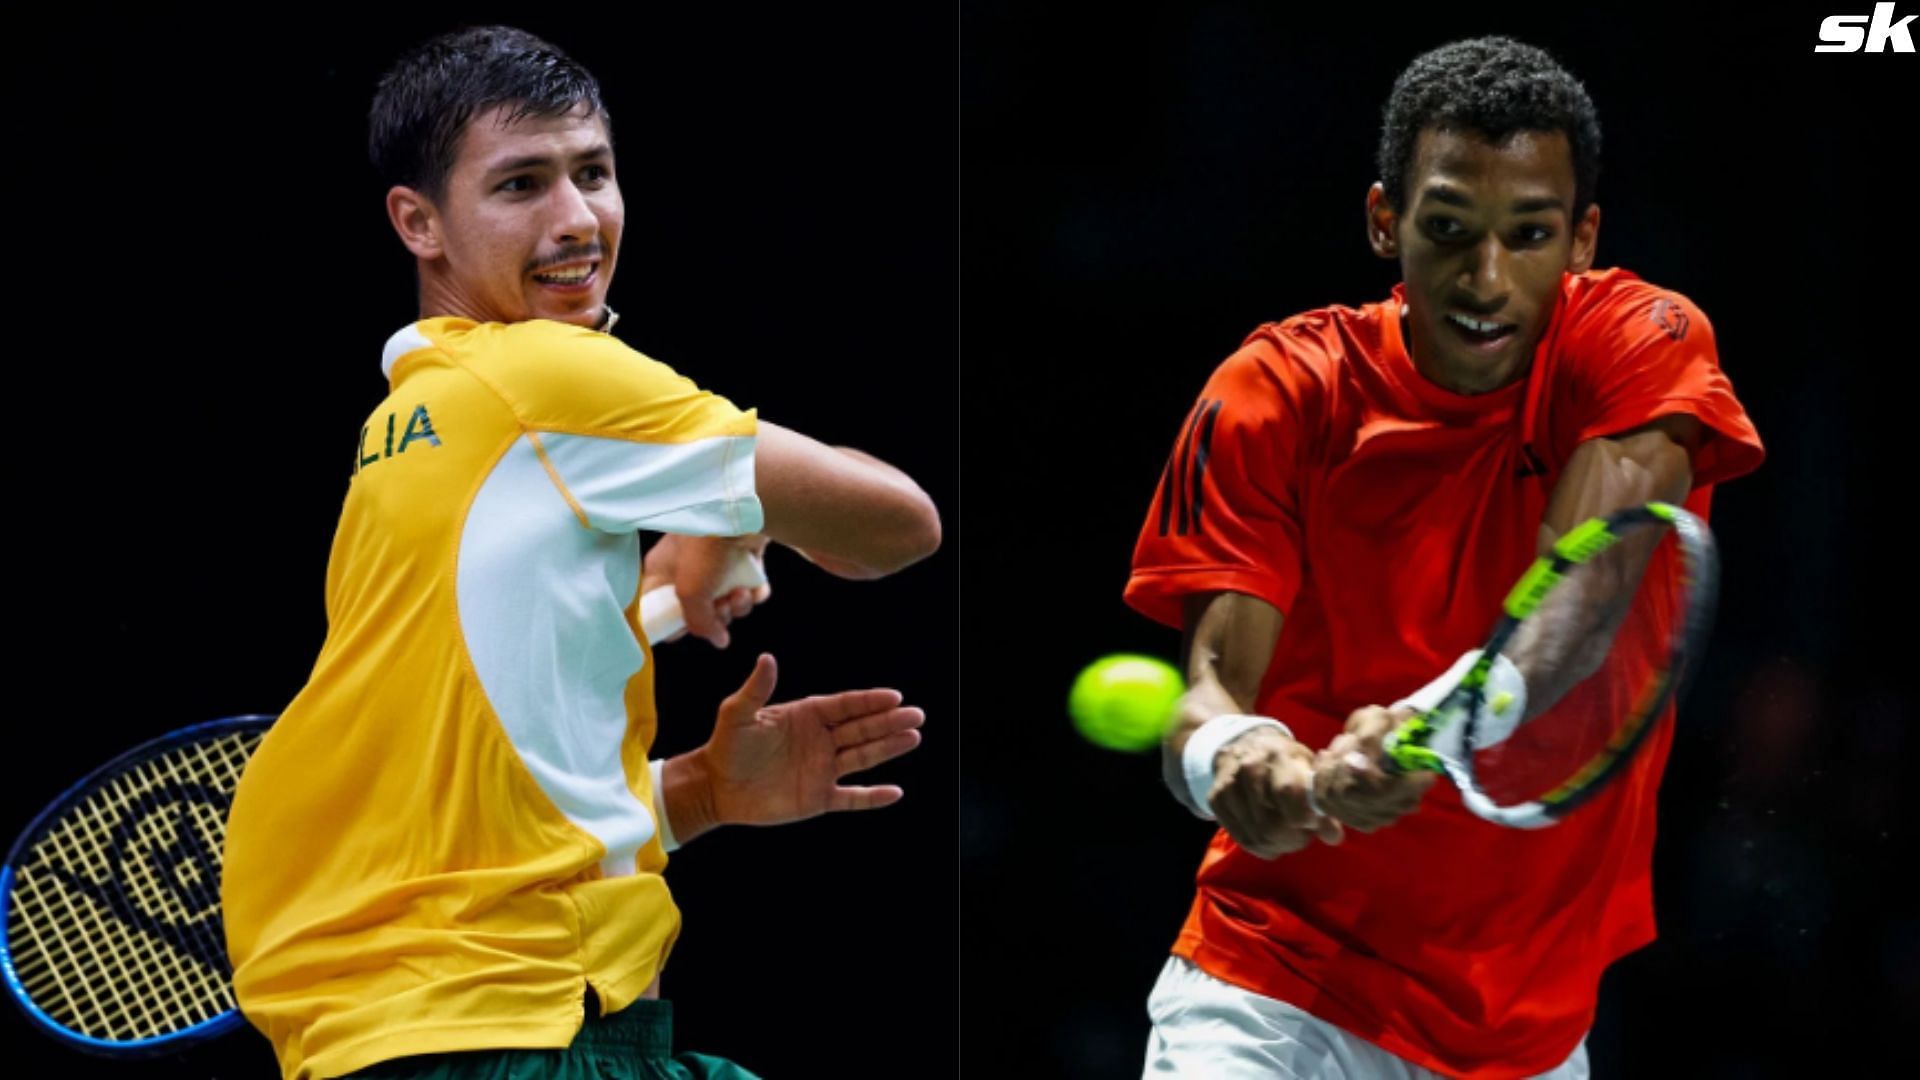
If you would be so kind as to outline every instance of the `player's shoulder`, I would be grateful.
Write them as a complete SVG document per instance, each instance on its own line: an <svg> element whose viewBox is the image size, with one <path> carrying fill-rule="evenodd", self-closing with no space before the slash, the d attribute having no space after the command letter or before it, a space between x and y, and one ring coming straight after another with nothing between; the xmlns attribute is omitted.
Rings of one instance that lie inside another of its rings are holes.
<svg viewBox="0 0 1920 1080"><path fill-rule="evenodd" d="M603 402L608 395L643 396L668 392L684 392L691 384L673 370L607 333L550 320L536 319L510 323L458 323L444 339L462 364L510 399L551 402L572 399Z"/></svg>
<svg viewBox="0 0 1920 1080"><path fill-rule="evenodd" d="M1247 335L1240 349L1227 360L1223 368L1239 368L1248 377L1262 377L1302 391L1324 390L1338 381L1343 370L1377 355L1381 347L1381 305L1371 304L1358 308L1336 305L1307 310L1278 321L1264 323Z"/></svg>
<svg viewBox="0 0 1920 1080"><path fill-rule="evenodd" d="M1567 324L1564 329L1576 337L1605 336L1617 341L1623 334L1628 337L1665 334L1679 341L1696 329L1709 334L1712 329L1698 303L1681 291L1646 280L1628 269L1616 267L1564 275L1562 286L1562 316Z"/></svg>
<svg viewBox="0 0 1920 1080"><path fill-rule="evenodd" d="M471 359L497 366L524 366L548 369L598 368L609 365L618 368L664 367L616 338L603 332L546 319L533 319L512 323L489 323L475 327Z"/></svg>

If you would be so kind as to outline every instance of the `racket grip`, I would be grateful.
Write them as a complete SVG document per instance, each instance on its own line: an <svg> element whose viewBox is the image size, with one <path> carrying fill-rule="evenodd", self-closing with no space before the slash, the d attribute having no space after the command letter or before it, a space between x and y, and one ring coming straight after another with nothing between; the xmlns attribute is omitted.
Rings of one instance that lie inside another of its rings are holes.
<svg viewBox="0 0 1920 1080"><path fill-rule="evenodd" d="M673 586L667 585L650 590L640 598L640 623L649 644L656 645L684 630L686 626L684 612ZM738 588L757 588L768 583L761 558L741 549L730 559L728 568L713 596L717 597Z"/></svg>

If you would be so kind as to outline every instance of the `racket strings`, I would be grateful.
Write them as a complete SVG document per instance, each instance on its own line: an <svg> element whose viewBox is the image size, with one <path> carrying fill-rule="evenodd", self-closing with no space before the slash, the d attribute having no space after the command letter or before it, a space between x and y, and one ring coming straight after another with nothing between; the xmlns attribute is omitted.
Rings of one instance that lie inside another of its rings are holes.
<svg viewBox="0 0 1920 1080"><path fill-rule="evenodd" d="M166 883L169 879L186 891L196 913L190 920L176 922L192 930L201 960L210 963L223 963L226 957L216 921L203 917L204 913L218 909L218 878L208 881L197 876L190 883L181 877L181 867L161 868L152 860L141 860L135 864L143 879L142 896L164 898L178 908L177 897L170 895ZM177 821L176 836L197 824L203 827L198 835L224 836L224 815L208 804L198 800L187 802L180 797L194 781L181 775L179 761L164 758L156 763L167 768L161 782L174 798L174 805L188 807ZM139 800L141 815L136 821L143 830L162 813L162 806L153 798L157 785L147 785L132 790L132 795ZM197 821L191 824L184 819L190 813ZM196 872L199 864L188 864ZM163 837L155 836L156 843Z"/></svg>
<svg viewBox="0 0 1920 1080"><path fill-rule="evenodd" d="M56 1022L87 1036L111 1040L138 1039L168 1034L232 1011L235 1006L218 907L219 860L225 834L225 804L262 733L229 732L204 743L177 746L116 776L51 823L18 873L8 925L18 977L32 1000ZM181 847L188 855L165 866L156 849ZM95 887L71 884L56 871Z"/></svg>
<svg viewBox="0 0 1920 1080"><path fill-rule="evenodd" d="M64 972L85 987L93 1011L56 1020L84 1033L112 1039L141 1038L162 1031L152 1005L129 984L145 976L175 977L170 950L157 949L150 935L135 931L110 910L102 917L103 902L94 897L76 897L74 887L55 890L70 918L56 939L73 962ZM61 855L68 873L85 880L112 882L114 867L103 842L112 829L101 810L114 804L119 778L75 809L72 819L49 832L48 844ZM42 881L46 875L31 875Z"/></svg>
<svg viewBox="0 0 1920 1080"><path fill-rule="evenodd" d="M1573 688L1545 714L1518 727L1504 744L1477 749L1449 770L1458 785L1472 787L1474 812L1510 823L1537 825L1559 818L1591 797L1622 772L1665 715L1699 657L1711 616L1717 566L1710 533L1689 516L1676 513L1675 518L1616 516L1610 526L1623 533L1642 526L1664 527L1672 541L1657 550L1642 577L1625 624L1619 627L1602 671ZM1587 565L1575 565L1570 573L1592 572Z"/></svg>

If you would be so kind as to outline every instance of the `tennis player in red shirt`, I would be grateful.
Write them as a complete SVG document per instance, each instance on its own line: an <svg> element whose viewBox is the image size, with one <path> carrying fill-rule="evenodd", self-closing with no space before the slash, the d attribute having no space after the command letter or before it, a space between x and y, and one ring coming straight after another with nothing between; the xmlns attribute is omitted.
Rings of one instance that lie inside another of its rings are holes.
<svg viewBox="0 0 1920 1080"><path fill-rule="evenodd" d="M1508 830L1474 818L1433 774L1386 775L1371 763L1415 690L1438 681L1486 635L1512 582L1562 533L1584 519L1658 498L1707 516L1713 487L1759 466L1763 446L1719 365L1712 326L1690 299L1620 269L1594 270L1600 128L1585 89L1541 50L1499 37L1453 43L1419 57L1395 82L1365 216L1372 250L1400 263L1403 279L1385 302L1314 310L1259 329L1214 373L1183 428L1138 542L1126 600L1145 615L1183 629L1190 688L1164 750L1167 782L1180 802L1221 824L1200 866L1196 899L1152 998L1146 1074L1198 1077L1584 1077L1599 980L1606 964L1654 939L1650 881L1656 791L1673 730L1664 723L1621 778L1553 829ZM1624 709L1667 639L1669 607L1634 597L1641 576L1677 572L1653 531L1631 537L1561 588L1507 649L1493 676L1534 717L1550 709Z"/></svg>

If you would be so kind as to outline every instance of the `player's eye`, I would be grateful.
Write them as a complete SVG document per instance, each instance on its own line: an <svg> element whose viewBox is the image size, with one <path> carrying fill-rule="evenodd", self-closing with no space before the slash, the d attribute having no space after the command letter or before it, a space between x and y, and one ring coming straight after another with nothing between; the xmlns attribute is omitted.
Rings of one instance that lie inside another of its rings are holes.
<svg viewBox="0 0 1920 1080"><path fill-rule="evenodd" d="M603 183L611 178L611 170L605 166L596 164L585 167L582 171L584 180L593 183Z"/></svg>
<svg viewBox="0 0 1920 1080"><path fill-rule="evenodd" d="M1539 244L1550 240L1554 234L1550 228L1536 225L1522 226L1518 234L1521 242L1527 244Z"/></svg>
<svg viewBox="0 0 1920 1080"><path fill-rule="evenodd" d="M497 190L512 193L518 193L531 190L532 180L530 176L523 175L510 178L498 186Z"/></svg>
<svg viewBox="0 0 1920 1080"><path fill-rule="evenodd" d="M1426 219L1427 228L1430 234L1436 238L1446 240L1456 239L1464 235L1466 231L1458 220L1448 217L1437 216Z"/></svg>

